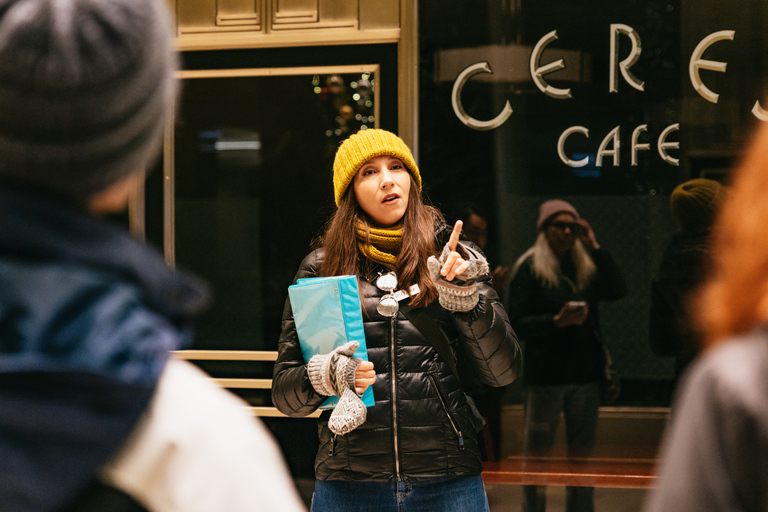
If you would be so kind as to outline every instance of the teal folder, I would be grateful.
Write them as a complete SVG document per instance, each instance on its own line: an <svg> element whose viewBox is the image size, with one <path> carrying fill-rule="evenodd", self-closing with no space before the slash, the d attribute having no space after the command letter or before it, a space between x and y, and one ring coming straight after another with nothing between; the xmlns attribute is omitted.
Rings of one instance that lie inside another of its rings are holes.
<svg viewBox="0 0 768 512"><path fill-rule="evenodd" d="M357 276L335 276L329 277L299 279L295 285L291 285L288 290L294 317L295 324L304 360L308 362L311 357L317 354L326 354L349 341L356 341L360 344L353 356L368 361L358 286ZM361 399L368 408L374 405L372 386L368 386ZM338 397L332 396L320 405L320 409L333 409L338 401Z"/></svg>

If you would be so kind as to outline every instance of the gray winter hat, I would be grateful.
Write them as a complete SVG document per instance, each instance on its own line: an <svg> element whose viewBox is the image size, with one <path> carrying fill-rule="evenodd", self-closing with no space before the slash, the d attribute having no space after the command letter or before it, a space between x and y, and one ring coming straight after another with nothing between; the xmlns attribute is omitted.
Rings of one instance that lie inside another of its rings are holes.
<svg viewBox="0 0 768 512"><path fill-rule="evenodd" d="M0 177L42 188L78 200L82 200L142 168L158 155L166 116L172 112L177 86L174 72L178 67L178 57L172 46L171 24L165 1L160 0L0 0Z"/></svg>

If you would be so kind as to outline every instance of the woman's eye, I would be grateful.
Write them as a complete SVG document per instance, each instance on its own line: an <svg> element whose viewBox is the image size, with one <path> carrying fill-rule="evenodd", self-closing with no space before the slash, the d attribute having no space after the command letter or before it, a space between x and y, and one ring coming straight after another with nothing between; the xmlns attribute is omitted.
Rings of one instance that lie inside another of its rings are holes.
<svg viewBox="0 0 768 512"><path fill-rule="evenodd" d="M367 169L363 171L362 175L365 176L372 174L374 171L370 169Z"/></svg>
<svg viewBox="0 0 768 512"><path fill-rule="evenodd" d="M393 170L398 170L403 168L403 165L401 164L395 164L390 168Z"/></svg>

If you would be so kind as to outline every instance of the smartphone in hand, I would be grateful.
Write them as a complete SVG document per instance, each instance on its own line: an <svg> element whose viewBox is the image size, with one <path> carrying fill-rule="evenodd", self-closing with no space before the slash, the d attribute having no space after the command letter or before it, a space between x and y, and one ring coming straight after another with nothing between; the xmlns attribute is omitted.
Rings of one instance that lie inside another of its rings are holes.
<svg viewBox="0 0 768 512"><path fill-rule="evenodd" d="M570 301L566 302L566 308L569 310L576 310L585 308L587 305L586 301Z"/></svg>

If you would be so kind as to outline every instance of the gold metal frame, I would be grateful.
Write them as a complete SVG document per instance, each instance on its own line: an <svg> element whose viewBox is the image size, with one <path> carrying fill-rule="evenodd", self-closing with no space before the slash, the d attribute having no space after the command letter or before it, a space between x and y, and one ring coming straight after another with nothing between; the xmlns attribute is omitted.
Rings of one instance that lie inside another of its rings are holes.
<svg viewBox="0 0 768 512"><path fill-rule="evenodd" d="M374 105L375 127L379 127L381 78L379 64L366 64L363 65L325 66L279 68L260 68L238 69L208 70L186 70L177 72L177 78L182 79L226 78L249 77L310 75L336 73L340 74L369 72L373 74L376 85L373 92L374 96ZM174 134L175 126L174 119L167 119L165 131L164 158L163 170L164 176L163 181L164 221L163 225L164 239L164 252L166 261L171 267L175 266L175 199L174 195L175 179L174 144Z"/></svg>
<svg viewBox="0 0 768 512"><path fill-rule="evenodd" d="M291 30L279 30L266 34L236 26L220 27L224 31L216 34L196 34L194 28L180 28L175 43L179 51L207 51L214 50L325 46L397 43L398 47L398 134L410 148L418 162L418 26L418 0L399 0L399 27L361 30L355 27L314 30L297 29ZM266 19L277 15L272 4L265 10L267 0L255 0L259 2L257 12L269 13ZM191 0L166 0L173 11L177 12L181 4ZM269 21L254 18L252 22L256 28ZM256 16L251 12L250 17Z"/></svg>
<svg viewBox="0 0 768 512"><path fill-rule="evenodd" d="M401 36L398 42L398 134L409 147L414 155L414 159L418 162L418 124L419 120L418 83L418 69L419 65L418 46L418 0L401 0L400 4L401 18Z"/></svg>
<svg viewBox="0 0 768 512"><path fill-rule="evenodd" d="M185 360L230 361L276 361L278 351L247 351L225 350L182 350L173 352L174 357ZM272 379L226 378L211 378L214 382L227 389L272 389ZM265 417L282 417L286 416L273 407L253 406L248 407L254 415ZM318 410L305 417L314 418L319 417L322 411Z"/></svg>
<svg viewBox="0 0 768 512"><path fill-rule="evenodd" d="M199 51L228 49L323 46L354 44L380 44L397 43L398 95L398 134L411 149L418 162L418 0L400 0L400 27L372 30L353 30L335 29L319 31L293 30L280 30L265 37L238 31L236 26L228 27L232 31L228 34L207 35L180 32L176 40L176 48L181 51ZM180 71L177 78L184 79L248 76L274 76L284 74L318 74L369 71L374 73L378 86L374 89L376 126L378 127L380 102L379 93L382 83L378 65L232 70ZM175 212L174 189L175 173L174 150L174 119L169 119L165 128L163 163L163 230L165 259L170 266L175 266ZM210 351L186 350L173 353L177 357L190 360L274 361L278 353L266 351ZM145 201L144 186L142 183L132 194L129 209L130 230L141 239L145 238ZM213 379L219 384L228 388L271 389L271 379ZM283 416L273 407L250 407L254 414L261 416ZM270 21L257 18L250 20L227 20L221 25L259 24ZM181 0L166 0L175 13ZM318 417L321 411L317 411L308 417ZM255 0L260 3L267 0Z"/></svg>
<svg viewBox="0 0 768 512"><path fill-rule="evenodd" d="M141 240L145 241L145 187L143 181L139 181L135 189L130 192L128 207L129 219L129 228L132 233Z"/></svg>
<svg viewBox="0 0 768 512"><path fill-rule="evenodd" d="M350 44L375 44L398 43L398 134L411 149L418 163L418 0L400 0L400 28L361 31L357 30L334 30L322 33L301 31L271 34L267 37L254 37L245 33L234 33L212 37L201 37L179 34L175 42L178 51L198 51L230 49L323 46ZM143 186L133 194L129 209L131 228L136 235L143 239L145 235L144 196ZM169 120L170 128L166 128L164 149L164 199L172 195L173 171L174 166L173 152L167 149L173 147L173 121ZM175 262L173 241L174 237L173 220L175 216L173 200L164 204L164 246L168 263L173 266ZM177 13L181 0L165 0L172 12ZM265 69L260 71L267 75L271 72ZM376 77L380 85L382 77ZM377 109L380 102L376 101Z"/></svg>
<svg viewBox="0 0 768 512"><path fill-rule="evenodd" d="M329 66L282 68L266 68L211 70L189 70L177 72L177 79L223 78L269 76L281 76L368 72L372 73L376 82L374 89L374 126L379 127L381 77L379 64L365 65ZM174 142L175 120L170 118L166 123L164 145L163 172L164 230L164 250L166 262L171 266L175 266L175 202L174 193L175 177ZM174 356L185 360L249 361L276 361L277 351L188 350L174 351ZM131 227L138 236L143 237L145 229L144 208L145 210L143 185L133 193L130 208ZM234 389L271 389L272 379L246 379L212 378L213 381L225 388ZM254 415L265 417L284 417L275 407L249 407ZM318 410L306 417L318 418L322 411Z"/></svg>

